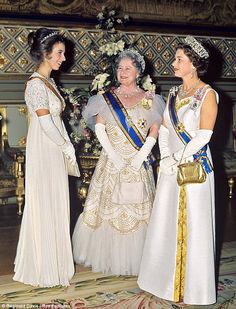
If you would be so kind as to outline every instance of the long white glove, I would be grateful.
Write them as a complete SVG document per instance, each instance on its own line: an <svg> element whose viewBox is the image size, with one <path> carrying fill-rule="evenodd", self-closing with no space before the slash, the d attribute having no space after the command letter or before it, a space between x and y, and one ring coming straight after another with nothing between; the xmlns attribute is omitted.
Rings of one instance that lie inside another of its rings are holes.
<svg viewBox="0 0 236 309"><path fill-rule="evenodd" d="M156 140L154 137L148 136L146 139L145 143L143 145L140 149L132 159L131 162L131 166L138 170L140 169L142 164L147 158L150 153L156 142Z"/></svg>
<svg viewBox="0 0 236 309"><path fill-rule="evenodd" d="M75 151L74 147L70 141L66 141L58 129L55 125L50 114L46 114L48 115L40 116L38 117L39 119L40 124L44 132L50 139L53 142L57 145L60 146L63 152L73 164L74 163L76 162Z"/></svg>
<svg viewBox="0 0 236 309"><path fill-rule="evenodd" d="M65 139L64 138L58 129L55 125L50 114L46 114L48 115L40 116L38 117L39 119L40 124L44 132L51 140L52 141L59 146L61 146L65 143Z"/></svg>
<svg viewBox="0 0 236 309"><path fill-rule="evenodd" d="M76 162L75 149L73 145L70 141L66 141L65 144L62 145L61 148L66 157L69 159L72 164L75 164Z"/></svg>
<svg viewBox="0 0 236 309"><path fill-rule="evenodd" d="M172 166L165 166L165 159L169 158L171 154L171 152L169 146L169 131L165 126L161 125L159 132L158 140L161 158L160 163L160 171L164 174L168 175L172 175L176 171L176 167ZM164 166L163 164L164 161Z"/></svg>
<svg viewBox="0 0 236 309"><path fill-rule="evenodd" d="M159 130L159 134L158 139L159 146L161 158L162 159L166 158L164 157L169 157L171 154L169 147L169 130L163 125L161 125Z"/></svg>
<svg viewBox="0 0 236 309"><path fill-rule="evenodd" d="M183 154L183 159L187 158L193 155L198 152L201 148L208 144L211 138L213 131L204 129L200 129L196 132L196 136L192 138L190 142L187 145L187 146L172 154L173 155L163 159L162 165L164 168L168 168L176 164L181 160Z"/></svg>
<svg viewBox="0 0 236 309"><path fill-rule="evenodd" d="M107 153L109 158L113 163L118 170L120 170L125 167L125 163L124 161L120 155L116 153L111 144L109 140L105 129L105 125L100 123L97 123L95 126L95 132L99 141L104 149Z"/></svg>

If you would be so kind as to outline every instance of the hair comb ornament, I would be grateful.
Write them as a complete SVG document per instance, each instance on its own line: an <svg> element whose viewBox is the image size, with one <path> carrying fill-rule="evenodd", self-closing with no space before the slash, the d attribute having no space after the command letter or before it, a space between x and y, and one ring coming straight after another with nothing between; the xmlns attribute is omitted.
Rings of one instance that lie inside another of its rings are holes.
<svg viewBox="0 0 236 309"><path fill-rule="evenodd" d="M209 54L205 48L192 36L187 36L184 40L185 43L190 46L193 50L200 58L205 58L206 60L209 56Z"/></svg>
<svg viewBox="0 0 236 309"><path fill-rule="evenodd" d="M53 32L45 36L40 42L41 43L42 43L49 38L58 34L56 31Z"/></svg>
<svg viewBox="0 0 236 309"><path fill-rule="evenodd" d="M134 49L125 49L125 50L121 52L119 56L124 57L129 53L130 53L136 56L137 61L140 63L142 70L143 73L145 69L145 62L144 58L139 52Z"/></svg>

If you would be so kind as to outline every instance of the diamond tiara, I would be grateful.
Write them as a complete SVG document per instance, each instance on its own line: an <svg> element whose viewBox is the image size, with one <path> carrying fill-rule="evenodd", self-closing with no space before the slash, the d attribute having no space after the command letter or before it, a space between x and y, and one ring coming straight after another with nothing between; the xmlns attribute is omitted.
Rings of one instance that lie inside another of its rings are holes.
<svg viewBox="0 0 236 309"><path fill-rule="evenodd" d="M186 44L190 46L193 50L193 51L197 53L200 58L205 58L206 60L209 56L208 52L207 51L195 38L191 36L187 36L184 40Z"/></svg>
<svg viewBox="0 0 236 309"><path fill-rule="evenodd" d="M128 53L133 54L135 55L137 60L140 63L142 70L143 73L145 69L145 62L144 58L139 52L134 49L126 49L120 53L119 56L119 57L123 57L127 56Z"/></svg>
<svg viewBox="0 0 236 309"><path fill-rule="evenodd" d="M53 32L45 36L40 42L41 43L42 43L49 38L58 34L56 31L54 32Z"/></svg>

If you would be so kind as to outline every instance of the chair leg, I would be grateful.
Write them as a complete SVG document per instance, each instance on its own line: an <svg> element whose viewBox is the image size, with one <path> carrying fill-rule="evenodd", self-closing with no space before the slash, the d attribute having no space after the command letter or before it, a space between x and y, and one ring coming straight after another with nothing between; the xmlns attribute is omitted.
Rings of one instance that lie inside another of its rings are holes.
<svg viewBox="0 0 236 309"><path fill-rule="evenodd" d="M22 215L22 210L24 199L23 195L17 195L17 198L18 210L17 214L20 215Z"/></svg>
<svg viewBox="0 0 236 309"><path fill-rule="evenodd" d="M18 208L18 215L22 215L22 210L24 199L24 174L23 170L22 165L24 162L24 156L18 156L17 159L18 166L17 167L17 184L16 193Z"/></svg>

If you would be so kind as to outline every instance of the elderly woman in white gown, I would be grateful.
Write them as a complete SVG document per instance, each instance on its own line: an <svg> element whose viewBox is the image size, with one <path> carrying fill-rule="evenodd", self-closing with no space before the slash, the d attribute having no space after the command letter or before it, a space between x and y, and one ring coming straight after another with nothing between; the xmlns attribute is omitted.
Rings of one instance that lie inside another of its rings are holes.
<svg viewBox="0 0 236 309"><path fill-rule="evenodd" d="M120 86L103 94L91 97L84 112L84 118L89 121L96 116L95 132L103 148L93 176L91 182L83 213L80 215L73 234L73 251L75 262L84 264L86 266L92 266L92 270L96 272L100 271L105 273L117 275L138 275L147 226L152 208L155 188L151 163L152 161L151 150L155 144L165 104L161 96L153 94L151 101L150 94L140 89L137 85L137 79L144 72L145 64L143 57L136 50L126 50L119 55L117 62L117 76Z"/></svg>

